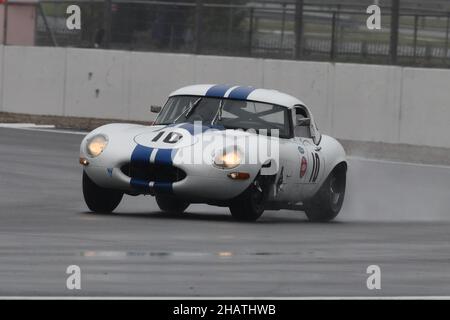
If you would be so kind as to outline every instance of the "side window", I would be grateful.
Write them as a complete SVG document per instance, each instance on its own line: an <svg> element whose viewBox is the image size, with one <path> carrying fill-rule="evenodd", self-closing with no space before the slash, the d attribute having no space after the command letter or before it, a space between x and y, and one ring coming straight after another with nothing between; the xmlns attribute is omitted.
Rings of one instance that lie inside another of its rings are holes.
<svg viewBox="0 0 450 320"><path fill-rule="evenodd" d="M300 107L296 107L295 110L295 120L294 135L298 137L309 138L311 138L310 124L310 120L306 111L306 110Z"/></svg>

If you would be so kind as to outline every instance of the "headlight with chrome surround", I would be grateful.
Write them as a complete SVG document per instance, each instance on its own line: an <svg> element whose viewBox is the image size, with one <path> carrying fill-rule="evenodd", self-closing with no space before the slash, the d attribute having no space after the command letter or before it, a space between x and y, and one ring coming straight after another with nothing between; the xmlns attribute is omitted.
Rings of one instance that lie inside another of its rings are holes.
<svg viewBox="0 0 450 320"><path fill-rule="evenodd" d="M221 151L220 151L215 155L214 160L213 162L216 167L224 169L232 169L240 165L241 163L241 155L240 151L236 148L232 148L230 149L225 149Z"/></svg>
<svg viewBox="0 0 450 320"><path fill-rule="evenodd" d="M102 134L98 134L87 140L86 149L87 152L89 156L93 157L97 157L98 156L103 152L106 147L108 143L108 137Z"/></svg>

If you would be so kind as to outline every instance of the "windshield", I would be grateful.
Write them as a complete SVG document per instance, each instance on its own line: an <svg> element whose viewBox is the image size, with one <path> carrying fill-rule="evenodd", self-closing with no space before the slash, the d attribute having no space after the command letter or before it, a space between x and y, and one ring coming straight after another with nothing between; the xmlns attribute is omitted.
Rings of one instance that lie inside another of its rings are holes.
<svg viewBox="0 0 450 320"><path fill-rule="evenodd" d="M217 98L194 96L175 96L169 98L161 112L156 119L155 124L170 124L188 122L201 121L203 125L221 125L226 128L235 129L253 129L258 132L261 129L271 130L275 129L279 130L279 136L283 138L290 138L290 132L289 111L287 108L271 104L258 102Z"/></svg>

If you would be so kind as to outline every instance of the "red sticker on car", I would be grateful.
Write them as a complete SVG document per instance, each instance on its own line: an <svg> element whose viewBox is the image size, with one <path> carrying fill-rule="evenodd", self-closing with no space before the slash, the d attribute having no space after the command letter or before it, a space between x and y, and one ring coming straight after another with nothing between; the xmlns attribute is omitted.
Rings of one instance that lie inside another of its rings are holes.
<svg viewBox="0 0 450 320"><path fill-rule="evenodd" d="M305 157L302 157L301 161L300 174L300 178L302 178L305 174L307 170L307 161Z"/></svg>

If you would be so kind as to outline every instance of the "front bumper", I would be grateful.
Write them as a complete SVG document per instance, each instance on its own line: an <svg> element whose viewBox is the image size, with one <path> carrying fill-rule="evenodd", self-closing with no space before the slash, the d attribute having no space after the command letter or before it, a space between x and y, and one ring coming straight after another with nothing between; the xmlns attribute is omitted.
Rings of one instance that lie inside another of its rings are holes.
<svg viewBox="0 0 450 320"><path fill-rule="evenodd" d="M198 198L214 200L227 200L236 197L244 191L254 179L255 175L250 174L249 178L245 180L238 180L232 179L227 175L234 170L222 170L213 168L215 174L206 176L189 173L190 170L186 170L186 175L182 180L173 182L171 181L152 181L126 175L121 169L122 166L109 168L90 164L84 167L84 171L98 185L105 188L121 190L126 193L135 195L140 194L146 194L167 193L186 198Z"/></svg>

